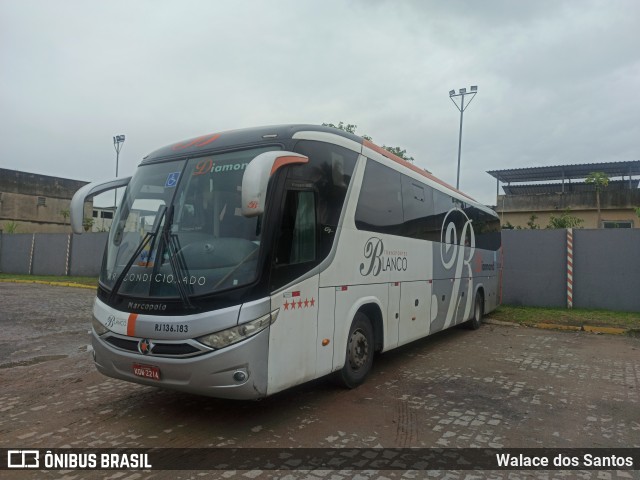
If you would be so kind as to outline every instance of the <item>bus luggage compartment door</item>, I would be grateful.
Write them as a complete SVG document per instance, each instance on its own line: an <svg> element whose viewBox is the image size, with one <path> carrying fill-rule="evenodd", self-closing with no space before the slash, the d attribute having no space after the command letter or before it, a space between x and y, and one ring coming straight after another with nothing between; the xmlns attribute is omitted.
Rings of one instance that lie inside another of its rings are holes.
<svg viewBox="0 0 640 480"><path fill-rule="evenodd" d="M430 318L431 283L426 281L401 282L400 305L399 340L398 344L401 345L425 336L429 334Z"/></svg>

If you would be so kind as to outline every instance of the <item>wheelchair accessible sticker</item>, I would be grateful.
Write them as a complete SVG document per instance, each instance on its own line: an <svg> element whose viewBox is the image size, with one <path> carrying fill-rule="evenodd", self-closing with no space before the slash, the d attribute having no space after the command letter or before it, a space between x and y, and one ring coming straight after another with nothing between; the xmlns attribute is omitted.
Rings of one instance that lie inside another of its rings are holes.
<svg viewBox="0 0 640 480"><path fill-rule="evenodd" d="M165 187L170 187L168 188L174 187L177 185L179 177L180 177L180 172L173 172L168 175L165 185Z"/></svg>

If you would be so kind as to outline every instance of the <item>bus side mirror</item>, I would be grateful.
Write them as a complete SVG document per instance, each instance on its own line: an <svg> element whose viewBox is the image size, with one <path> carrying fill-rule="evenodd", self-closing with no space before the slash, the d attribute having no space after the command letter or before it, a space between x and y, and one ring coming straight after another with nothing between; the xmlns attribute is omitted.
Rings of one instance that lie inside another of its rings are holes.
<svg viewBox="0 0 640 480"><path fill-rule="evenodd" d="M309 161L308 157L296 153L284 151L269 151L261 154L252 159L247 166L243 175L241 195L242 201L242 215L246 217L253 217L264 213L267 186L270 178L279 168L289 164L303 164Z"/></svg>
<svg viewBox="0 0 640 480"><path fill-rule="evenodd" d="M70 208L70 222L74 233L80 234L84 232L83 224L84 216L84 205L85 201L101 193L128 185L132 177L125 177L123 178L117 178L105 181L90 183L80 188L74 195L71 201Z"/></svg>

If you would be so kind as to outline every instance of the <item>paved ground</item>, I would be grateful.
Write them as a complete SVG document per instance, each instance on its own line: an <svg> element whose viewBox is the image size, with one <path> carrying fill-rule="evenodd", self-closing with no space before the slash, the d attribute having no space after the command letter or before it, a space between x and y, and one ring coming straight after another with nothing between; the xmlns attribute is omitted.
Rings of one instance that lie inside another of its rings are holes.
<svg viewBox="0 0 640 480"><path fill-rule="evenodd" d="M104 377L95 371L88 350L88 334L94 291L41 285L0 283L0 448L123 447L457 447L640 447L640 339L633 338L486 325L477 331L454 329L378 357L367 383L354 391L342 390L324 378L258 402L223 401L135 385ZM426 478L426 471L284 472L262 471L210 473L211 478L299 478L340 480L347 478ZM433 471L429 476L448 478L637 478L638 471L578 472L455 472ZM15 478L200 478L205 472L102 472L14 473Z"/></svg>

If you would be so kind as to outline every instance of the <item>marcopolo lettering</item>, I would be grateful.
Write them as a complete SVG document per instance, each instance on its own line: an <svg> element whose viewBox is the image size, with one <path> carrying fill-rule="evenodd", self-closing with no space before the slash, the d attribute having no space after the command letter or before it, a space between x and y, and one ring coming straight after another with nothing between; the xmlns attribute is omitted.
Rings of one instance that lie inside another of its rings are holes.
<svg viewBox="0 0 640 480"><path fill-rule="evenodd" d="M131 300L128 304L128 308L132 310L156 311L163 311L167 309L167 304L159 304L145 303L131 302Z"/></svg>
<svg viewBox="0 0 640 480"><path fill-rule="evenodd" d="M365 263L361 263L360 268L361 275L366 276L370 275L377 276L382 272L391 271L406 271L408 267L408 262L405 251L388 251L384 249L384 245L381 239L376 237L372 237L365 243L364 250Z"/></svg>

